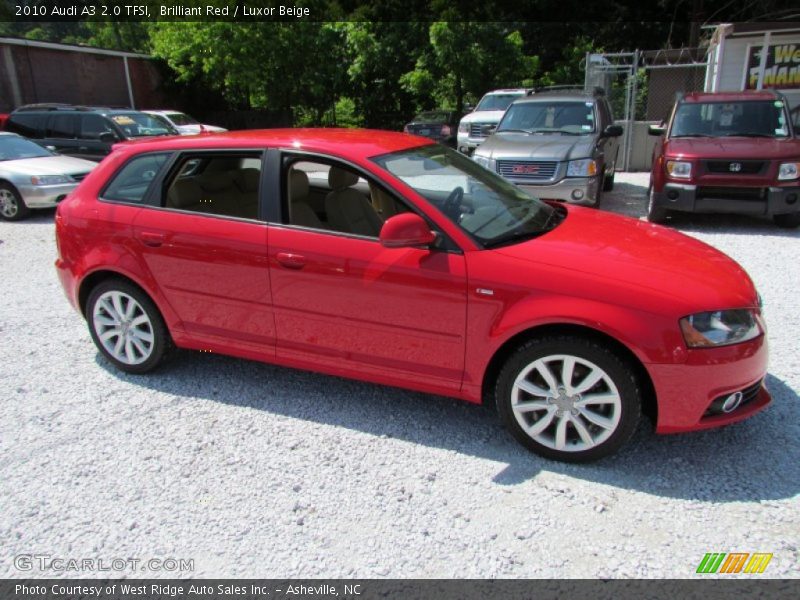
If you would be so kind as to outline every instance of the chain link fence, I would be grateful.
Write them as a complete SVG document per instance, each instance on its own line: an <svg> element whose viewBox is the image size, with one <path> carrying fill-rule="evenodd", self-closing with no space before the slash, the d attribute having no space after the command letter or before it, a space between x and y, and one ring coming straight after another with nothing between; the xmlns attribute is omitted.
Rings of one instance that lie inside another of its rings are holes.
<svg viewBox="0 0 800 600"><path fill-rule="evenodd" d="M623 125L624 131L620 153L620 167L626 171L650 170L653 147L657 140L648 136L648 126L667 119L677 97L688 92L701 91L705 88L706 72L705 49L693 48L687 49L595 54L587 54L585 61L585 89L590 90L601 86L606 92L617 122Z"/></svg>

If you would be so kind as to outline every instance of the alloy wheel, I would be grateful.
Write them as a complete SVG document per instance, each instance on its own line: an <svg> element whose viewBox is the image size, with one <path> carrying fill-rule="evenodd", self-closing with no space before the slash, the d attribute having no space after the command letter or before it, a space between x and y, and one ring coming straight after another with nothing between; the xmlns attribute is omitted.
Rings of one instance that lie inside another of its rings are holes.
<svg viewBox="0 0 800 600"><path fill-rule="evenodd" d="M129 365L138 365L145 362L152 354L155 341L153 326L149 316L139 302L130 295L120 291L113 290L104 293L95 301L92 317L92 322L98 339L108 353L119 362Z"/></svg>

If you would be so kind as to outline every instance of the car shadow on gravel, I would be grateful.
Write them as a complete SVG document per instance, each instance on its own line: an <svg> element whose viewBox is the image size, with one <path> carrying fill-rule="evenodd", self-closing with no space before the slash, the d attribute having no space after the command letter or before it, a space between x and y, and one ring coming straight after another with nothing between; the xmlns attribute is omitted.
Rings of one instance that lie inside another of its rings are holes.
<svg viewBox="0 0 800 600"><path fill-rule="evenodd" d="M671 213L664 225L684 233L716 233L796 238L800 239L800 229L786 229L776 226L770 218L728 214ZM617 182L613 191L606 194L602 202L602 210L639 219L645 219L647 200L647 186L628 182Z"/></svg>
<svg viewBox="0 0 800 600"><path fill-rule="evenodd" d="M573 465L549 461L530 453L517 444L503 428L494 410L451 399L217 355L182 351L154 374L146 376L127 375L116 370L97 355L96 362L114 376L133 385L173 395L188 403L201 399L390 438L494 461L500 466L491 481L500 486L515 486L535 478L540 472L550 472L660 496L715 502L774 500L792 497L800 492L800 448L797 444L800 405L797 393L780 380L770 375L767 382L775 401L772 407L746 422L714 431L673 436L656 436L645 420L630 442L616 455L590 465Z"/></svg>

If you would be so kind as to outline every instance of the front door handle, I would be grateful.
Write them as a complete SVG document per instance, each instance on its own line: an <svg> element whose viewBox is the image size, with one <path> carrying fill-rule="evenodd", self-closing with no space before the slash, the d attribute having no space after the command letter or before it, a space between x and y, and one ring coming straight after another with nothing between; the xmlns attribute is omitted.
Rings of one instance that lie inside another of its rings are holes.
<svg viewBox="0 0 800 600"><path fill-rule="evenodd" d="M138 237L142 243L148 246L153 247L158 247L162 245L165 240L165 234L163 233L147 231L139 232Z"/></svg>
<svg viewBox="0 0 800 600"><path fill-rule="evenodd" d="M294 269L302 269L306 263L305 257L299 254L284 252L279 252L275 255L277 260L283 267Z"/></svg>

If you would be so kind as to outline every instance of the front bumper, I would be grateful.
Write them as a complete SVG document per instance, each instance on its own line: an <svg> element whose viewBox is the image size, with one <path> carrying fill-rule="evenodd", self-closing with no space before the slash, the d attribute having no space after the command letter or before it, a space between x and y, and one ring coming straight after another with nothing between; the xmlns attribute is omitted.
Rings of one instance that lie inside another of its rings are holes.
<svg viewBox="0 0 800 600"><path fill-rule="evenodd" d="M28 185L18 186L17 188L26 206L33 209L40 208L50 208L55 206L77 187L78 183L68 183L64 184L38 186Z"/></svg>
<svg viewBox="0 0 800 600"><path fill-rule="evenodd" d="M718 348L688 350L688 359L682 364L650 364L646 365L652 379L658 401L657 433L675 433L708 429L738 422L751 416L763 409L770 403L771 397L763 382L767 372L768 352L766 339L763 335L750 342ZM757 392L748 395L748 400L728 414L709 414L712 402L721 397L757 386Z"/></svg>
<svg viewBox="0 0 800 600"><path fill-rule="evenodd" d="M690 184L666 183L662 192L653 192L653 200L656 206L675 211L705 213L728 213L767 216L800 212L800 187L778 187L766 186L762 188L754 188L707 186Z"/></svg>
<svg viewBox="0 0 800 600"><path fill-rule="evenodd" d="M532 184L528 181L516 181L508 179L513 183L530 194L538 198L563 201L573 204L588 206L593 206L597 204L598 194L601 188L601 177L575 178L569 177L555 183L537 184Z"/></svg>
<svg viewBox="0 0 800 600"><path fill-rule="evenodd" d="M462 133L457 133L457 149L461 152L469 156L471 156L477 147L484 142L488 138L482 137L478 138L469 136L468 134Z"/></svg>

